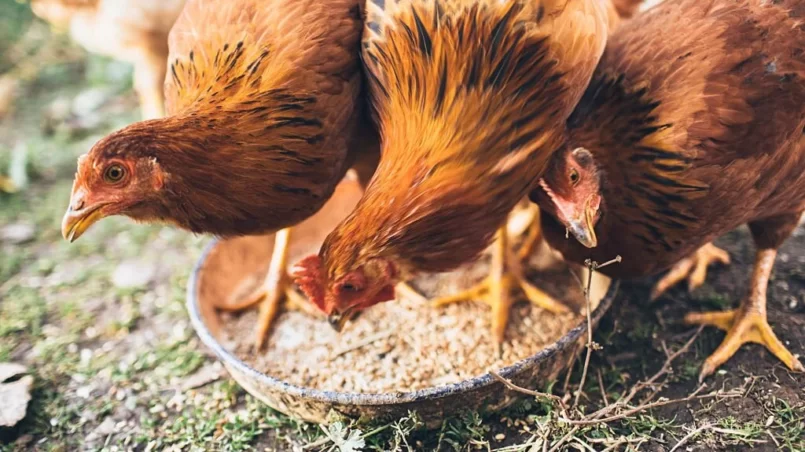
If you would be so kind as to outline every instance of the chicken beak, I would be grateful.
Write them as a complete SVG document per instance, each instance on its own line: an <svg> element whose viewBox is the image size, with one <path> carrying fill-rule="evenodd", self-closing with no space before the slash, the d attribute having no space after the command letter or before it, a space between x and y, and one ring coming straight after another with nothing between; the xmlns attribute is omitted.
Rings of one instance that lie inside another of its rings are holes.
<svg viewBox="0 0 805 452"><path fill-rule="evenodd" d="M582 218L570 221L568 225L569 232L583 245L588 248L595 248L597 245L597 237L595 232L594 215L593 209L590 208L589 199L585 206Z"/></svg>
<svg viewBox="0 0 805 452"><path fill-rule="evenodd" d="M63 238L71 243L78 239L90 226L104 217L103 208L103 204L84 208L82 203L79 201L79 208L74 210L75 202L71 204L64 216L61 227Z"/></svg>
<svg viewBox="0 0 805 452"><path fill-rule="evenodd" d="M328 321L331 327L336 331L340 333L343 329L347 322L353 317L351 311L347 310L341 313L335 310L328 316Z"/></svg>

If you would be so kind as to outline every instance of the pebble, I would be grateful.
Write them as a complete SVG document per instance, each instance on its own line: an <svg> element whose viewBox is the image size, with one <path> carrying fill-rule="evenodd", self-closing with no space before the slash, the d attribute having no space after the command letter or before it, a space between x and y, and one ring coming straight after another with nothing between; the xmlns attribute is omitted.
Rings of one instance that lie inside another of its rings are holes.
<svg viewBox="0 0 805 452"><path fill-rule="evenodd" d="M136 410L138 400L136 396L132 395L130 395L125 399L124 406L127 410L132 411Z"/></svg>
<svg viewBox="0 0 805 452"><path fill-rule="evenodd" d="M224 369L220 362L217 361L207 364L193 374L186 378L181 386L181 390L184 391L197 388L220 379L224 374Z"/></svg>
<svg viewBox="0 0 805 452"><path fill-rule="evenodd" d="M35 238L36 232L34 224L20 222L22 223L13 223L0 228L0 240L13 244L21 244L29 242Z"/></svg>
<svg viewBox="0 0 805 452"><path fill-rule="evenodd" d="M115 426L116 424L111 418L107 417L91 432L89 434L86 439L88 441L92 441L100 439L105 437L115 432Z"/></svg>
<svg viewBox="0 0 805 452"><path fill-rule="evenodd" d="M83 386L78 388L76 391L76 395L81 398L85 399L89 399L92 393L93 387L92 385L86 385L88 386Z"/></svg>
<svg viewBox="0 0 805 452"><path fill-rule="evenodd" d="M112 282L115 287L120 288L144 288L152 281L156 273L155 265L141 261L131 260L122 262L117 266L112 276Z"/></svg>

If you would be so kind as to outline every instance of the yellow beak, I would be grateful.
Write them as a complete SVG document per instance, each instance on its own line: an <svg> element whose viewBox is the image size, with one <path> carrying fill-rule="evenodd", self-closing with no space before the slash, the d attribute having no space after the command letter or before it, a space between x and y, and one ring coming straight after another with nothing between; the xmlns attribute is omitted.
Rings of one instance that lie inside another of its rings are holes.
<svg viewBox="0 0 805 452"><path fill-rule="evenodd" d="M588 248L595 248L597 245L597 237L595 231L595 225L593 220L594 214L589 206L589 199L585 204L583 215L583 218L569 222L568 227L569 232L583 245Z"/></svg>
<svg viewBox="0 0 805 452"><path fill-rule="evenodd" d="M328 316L328 321L333 329L340 333L344 327L354 316L350 310L347 310L342 313L335 311Z"/></svg>
<svg viewBox="0 0 805 452"><path fill-rule="evenodd" d="M61 228L64 239L72 243L76 240L92 225L105 216L102 211L103 205L98 205L91 209L83 209L79 211L73 211L69 207L63 219Z"/></svg>

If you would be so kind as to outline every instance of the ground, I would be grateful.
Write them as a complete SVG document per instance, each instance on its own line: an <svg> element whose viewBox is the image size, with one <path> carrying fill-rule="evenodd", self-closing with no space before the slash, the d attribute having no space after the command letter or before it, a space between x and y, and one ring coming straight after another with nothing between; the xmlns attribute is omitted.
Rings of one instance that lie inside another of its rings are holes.
<svg viewBox="0 0 805 452"><path fill-rule="evenodd" d="M0 194L0 360L25 364L35 381L27 417L14 428L0 428L0 450L348 450L349 438L371 450L415 449L527 451L544 436L552 445L564 437L560 448L670 450L682 440L681 450L805 450L805 377L791 373L759 346L746 346L706 384L700 395L721 388L722 396L666 405L595 425L574 428L563 420L557 405L541 400L524 401L502 414L469 413L457 419L446 419L440 430L419 430L415 416L388 425L332 427L328 430L287 418L250 397L225 375L213 356L197 341L184 310L185 288L190 269L207 239L164 227L147 227L116 218L104 220L73 245L62 241L58 224L67 205L76 158L104 133L137 119L136 101L130 90L130 67L83 53L30 18L25 5L0 0L0 55L8 56L9 43L19 38L53 47L49 61L35 60L37 71L16 70L22 80L15 94L15 110L0 123L0 174L13 174L18 182L29 182L15 194ZM707 285L690 295L680 287L653 305L647 301L651 281L627 282L594 337L604 348L594 352L580 404L587 414L623 396L638 382L656 373L667 360L663 347L677 351L696 330L679 323L686 311L735 306L742 296L754 254L747 232L742 228L717 242L732 253L733 265L712 270ZM805 355L805 231L800 229L781 251L769 292L769 315L773 328L795 354ZM659 396L674 399L687 397L697 389L699 365L721 340L723 333L707 328L693 342L692 347L675 361ZM31 62L22 58L0 62L0 72ZM582 360L573 367L568 392L579 382ZM556 394L563 395L563 377L551 388Z"/></svg>

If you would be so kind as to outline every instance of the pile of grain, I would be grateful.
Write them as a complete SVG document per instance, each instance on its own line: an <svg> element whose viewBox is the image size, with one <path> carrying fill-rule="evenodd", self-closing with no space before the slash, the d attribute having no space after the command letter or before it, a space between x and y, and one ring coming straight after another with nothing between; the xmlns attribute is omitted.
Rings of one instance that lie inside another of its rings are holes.
<svg viewBox="0 0 805 452"><path fill-rule="evenodd" d="M490 369L499 369L533 355L555 341L583 319L579 314L555 315L524 302L517 303L512 310L504 344L500 349L490 334L490 309L482 303L462 303L440 308L431 307L427 302L404 299L381 304L366 311L340 334L331 329L324 319L318 319L299 312L283 312L275 324L266 350L256 355L251 348L257 312L251 311L238 315L225 315L223 319L224 331L222 342L239 357L258 370L292 384L325 390L371 393L407 391L453 383L484 374ZM482 278L488 268L488 262L482 262L460 272L425 277L415 280L414 285L428 295L452 293ZM536 273L531 282L573 306L582 306L582 291L567 267Z"/></svg>

